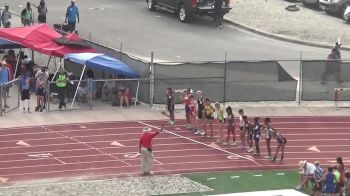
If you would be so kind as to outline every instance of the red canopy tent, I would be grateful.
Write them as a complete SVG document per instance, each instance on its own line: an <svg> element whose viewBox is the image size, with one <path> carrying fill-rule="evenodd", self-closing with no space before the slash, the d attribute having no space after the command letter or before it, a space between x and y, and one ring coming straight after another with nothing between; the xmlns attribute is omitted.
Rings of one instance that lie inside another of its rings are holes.
<svg viewBox="0 0 350 196"><path fill-rule="evenodd" d="M74 53L96 52L96 50L92 48L86 48L76 47L69 45L63 45L54 41L57 39L63 37L62 35L57 32L47 24L40 24L38 25L28 26L24 27L10 28L4 28L0 29L0 37L20 44L35 51L52 56L59 57L63 57L65 54ZM74 40L80 39L80 37L74 34Z"/></svg>

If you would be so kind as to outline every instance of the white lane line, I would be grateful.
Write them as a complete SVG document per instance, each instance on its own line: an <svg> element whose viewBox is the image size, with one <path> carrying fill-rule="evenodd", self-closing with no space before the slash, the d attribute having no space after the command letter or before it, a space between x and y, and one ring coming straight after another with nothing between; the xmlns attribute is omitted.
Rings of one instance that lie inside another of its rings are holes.
<svg viewBox="0 0 350 196"><path fill-rule="evenodd" d="M68 145L80 145L76 142L72 143L73 142L69 142L67 143L61 143L42 145L32 145L28 147L26 146L20 146L8 147L0 148L0 150L17 149L24 148L29 149L39 147L44 147ZM130 146L132 145L126 145L122 147L120 146L107 145L110 144L111 140L95 140L97 141L89 142L84 142L91 145L95 144L107 143L106 147L98 148L101 149L113 149L122 148L135 147L136 145ZM318 144L315 146L320 147L350 147L350 145L344 144L337 145L337 144L332 145L322 144ZM158 146L166 146L183 144L184 145L197 145L193 143L167 143L169 142L162 144L161 143L157 143ZM288 145L288 148L300 148L298 147L305 148L309 148L310 146L311 145L304 146L306 145L296 145L294 146ZM136 143L132 141L138 141L138 139L131 139L127 140L119 140L117 141L127 142ZM261 148L265 148L264 144L266 143L265 140L260 140ZM167 140L170 138L157 138L160 140ZM213 142L202 142L205 143L210 144ZM299 141L297 140L287 140L290 141ZM188 138L193 138L195 139L197 137L190 137ZM276 147L275 145L271 145L271 147ZM316 141L319 139L315 139L312 141ZM272 144L276 143L273 140ZM332 140L331 137L330 140ZM230 148L233 149L235 148Z"/></svg>
<svg viewBox="0 0 350 196"><path fill-rule="evenodd" d="M86 133L90 131L96 131L100 132L108 130L123 130L127 129L128 131L129 132L125 132L126 134L131 131L128 130L133 129L140 129L143 127L138 127L132 126L134 127L118 127L102 128L98 128L80 129L70 129L61 131L57 131L55 132L64 133L81 132ZM45 132L41 132L23 133L19 133L13 134L15 133L7 134L1 134L0 137L9 136L17 136L30 135L41 134L50 133L46 131ZM119 133L122 134L124 134L123 133Z"/></svg>
<svg viewBox="0 0 350 196"><path fill-rule="evenodd" d="M310 133L306 132L300 133L290 133L284 132L283 135L288 136L313 136L317 137L323 135L327 136L328 135L334 136L339 135L350 135L350 132L346 133L336 133L338 132L330 133ZM122 133L104 134L83 135L71 136L72 137L77 138L81 138L100 137L119 136L134 135L138 135L141 133L137 132L133 133L127 132L126 133ZM45 139L62 139L66 137L50 137L48 138L41 138L27 139L24 140L28 141L35 141ZM0 143L4 142L5 143L14 142L18 142L18 139L14 140L10 140L2 141L0 139ZM189 133L189 131L175 131L178 133ZM214 132L219 132L219 130L214 130ZM325 129L329 130L329 128L323 128L321 129ZM20 136L24 136L23 134L19 134ZM196 136L192 136L194 137L201 138L197 136ZM59 132L57 133L61 133L63 132ZM285 130L280 129L283 131ZM43 132L46 133L48 132Z"/></svg>
<svg viewBox="0 0 350 196"><path fill-rule="evenodd" d="M66 163L58 158L54 158L54 159L64 165L66 164Z"/></svg>
<svg viewBox="0 0 350 196"><path fill-rule="evenodd" d="M91 168L84 169L66 170L53 171L45 172L23 173L19 174L5 174L10 177L19 176L23 177L25 175L31 175L50 174L63 173L81 171L88 171L93 172L94 170L98 170L109 169L113 171L115 169L125 168L132 169L130 168L135 168L139 169L140 165L135 165L131 166L111 167ZM202 171L206 170L211 171L213 171L223 169L232 170L232 166L227 166L221 167L213 165L212 167L195 167L195 170ZM171 173L175 173L179 172L186 173L193 173L193 169L188 169L184 168L184 169L164 170L157 171L155 172L164 173L168 172ZM290 167L295 167L295 164L284 164L282 165L278 164L267 164L269 165L264 165L264 167L285 168ZM253 166L243 165L238 167L242 169L245 168L254 168L257 166ZM167 166L175 165L184 164L182 163L177 163L173 164L167 164ZM107 176L112 174L106 174L104 175L97 175L100 176ZM90 174L92 175L88 175L91 177L95 176L94 174ZM196 162L195 164L201 164ZM188 172L183 172L186 171Z"/></svg>
<svg viewBox="0 0 350 196"><path fill-rule="evenodd" d="M165 132L170 134L187 140L198 144L203 145L212 149L215 149L226 153L232 155L236 156L243 159L248 160L259 166L261 166L260 164L253 159L248 158L232 152L219 148L214 147L209 145L187 137L174 133L165 129L164 130ZM141 121L138 121L139 123L144 125L150 127L157 129L161 129L160 128Z"/></svg>
<svg viewBox="0 0 350 196"><path fill-rule="evenodd" d="M69 138L67 139L71 139L71 140L83 145L93 150L100 152L100 153L113 158L117 160L119 160L118 158L101 150L101 149L96 148L88 144L76 139L65 135L61 133L58 133L48 128L43 128L59 136ZM127 162L123 161L120 162L122 162L129 166L130 166L132 165Z"/></svg>
<svg viewBox="0 0 350 196"><path fill-rule="evenodd" d="M264 175L260 174L256 174L258 175L252 175L255 177L262 177Z"/></svg>
<svg viewBox="0 0 350 196"><path fill-rule="evenodd" d="M233 179L237 179L241 177L239 176L232 176L229 178Z"/></svg>
<svg viewBox="0 0 350 196"><path fill-rule="evenodd" d="M286 174L284 173L278 173L275 175L280 176L284 176Z"/></svg>

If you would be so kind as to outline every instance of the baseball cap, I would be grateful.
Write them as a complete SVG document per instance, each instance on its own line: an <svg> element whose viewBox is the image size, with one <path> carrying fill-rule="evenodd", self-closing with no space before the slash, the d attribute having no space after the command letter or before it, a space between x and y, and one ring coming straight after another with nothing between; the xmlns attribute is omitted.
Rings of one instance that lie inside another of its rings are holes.
<svg viewBox="0 0 350 196"><path fill-rule="evenodd" d="M143 132L149 132L153 130L149 127L145 127L144 129L143 127Z"/></svg>

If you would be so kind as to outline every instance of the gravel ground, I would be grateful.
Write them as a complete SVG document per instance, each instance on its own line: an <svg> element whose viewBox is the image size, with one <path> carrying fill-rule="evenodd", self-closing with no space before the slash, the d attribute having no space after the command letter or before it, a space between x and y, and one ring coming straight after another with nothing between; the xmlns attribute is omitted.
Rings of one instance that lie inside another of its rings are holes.
<svg viewBox="0 0 350 196"><path fill-rule="evenodd" d="M180 175L174 175L170 176L162 176L140 177L134 177L119 179L78 182L60 183L56 183L41 185L33 185L13 187L4 187L0 188L0 196L24 196L22 195L31 196L130 196L155 195L174 194L178 193L201 192L210 191L211 189L205 186Z"/></svg>
<svg viewBox="0 0 350 196"><path fill-rule="evenodd" d="M350 25L342 21L342 19L328 15L324 12L315 10L305 7L301 3L297 3L300 9L299 11L293 12L285 10L285 7L293 3L282 0L236 0L231 3L232 8L231 12L224 17L229 20L248 27L254 29L268 33L284 37L294 39L320 44L330 45L333 46L335 41L340 37L344 47L345 46L350 47Z"/></svg>

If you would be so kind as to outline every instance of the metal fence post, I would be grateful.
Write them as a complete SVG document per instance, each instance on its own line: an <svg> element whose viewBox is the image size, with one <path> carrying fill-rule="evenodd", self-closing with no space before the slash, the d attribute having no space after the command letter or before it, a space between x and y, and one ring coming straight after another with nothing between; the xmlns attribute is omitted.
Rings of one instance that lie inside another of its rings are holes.
<svg viewBox="0 0 350 196"><path fill-rule="evenodd" d="M88 78L88 87L89 101L88 99L89 103L89 110L92 110L92 104L93 90L93 84L94 86L93 81L91 78Z"/></svg>
<svg viewBox="0 0 350 196"><path fill-rule="evenodd" d="M123 44L121 41L120 45L119 58L119 60L122 60L122 54L123 48Z"/></svg>
<svg viewBox="0 0 350 196"><path fill-rule="evenodd" d="M302 80L303 74L302 76L303 64L303 54L301 50L300 52L300 64L299 79L298 94L299 95L298 98L298 104L300 107L301 103L302 89Z"/></svg>
<svg viewBox="0 0 350 196"><path fill-rule="evenodd" d="M153 62L154 58L154 54L155 53L151 52L151 56L150 69L150 105L151 109L153 107L154 93L154 60Z"/></svg>
<svg viewBox="0 0 350 196"><path fill-rule="evenodd" d="M223 102L224 107L226 103L226 88L227 72L227 52L225 52L224 71L224 89Z"/></svg>
<svg viewBox="0 0 350 196"><path fill-rule="evenodd" d="M46 112L49 112L50 110L50 100L51 102L50 97L51 99L50 94L51 89L50 91L51 82L49 80L48 83L46 94Z"/></svg>

